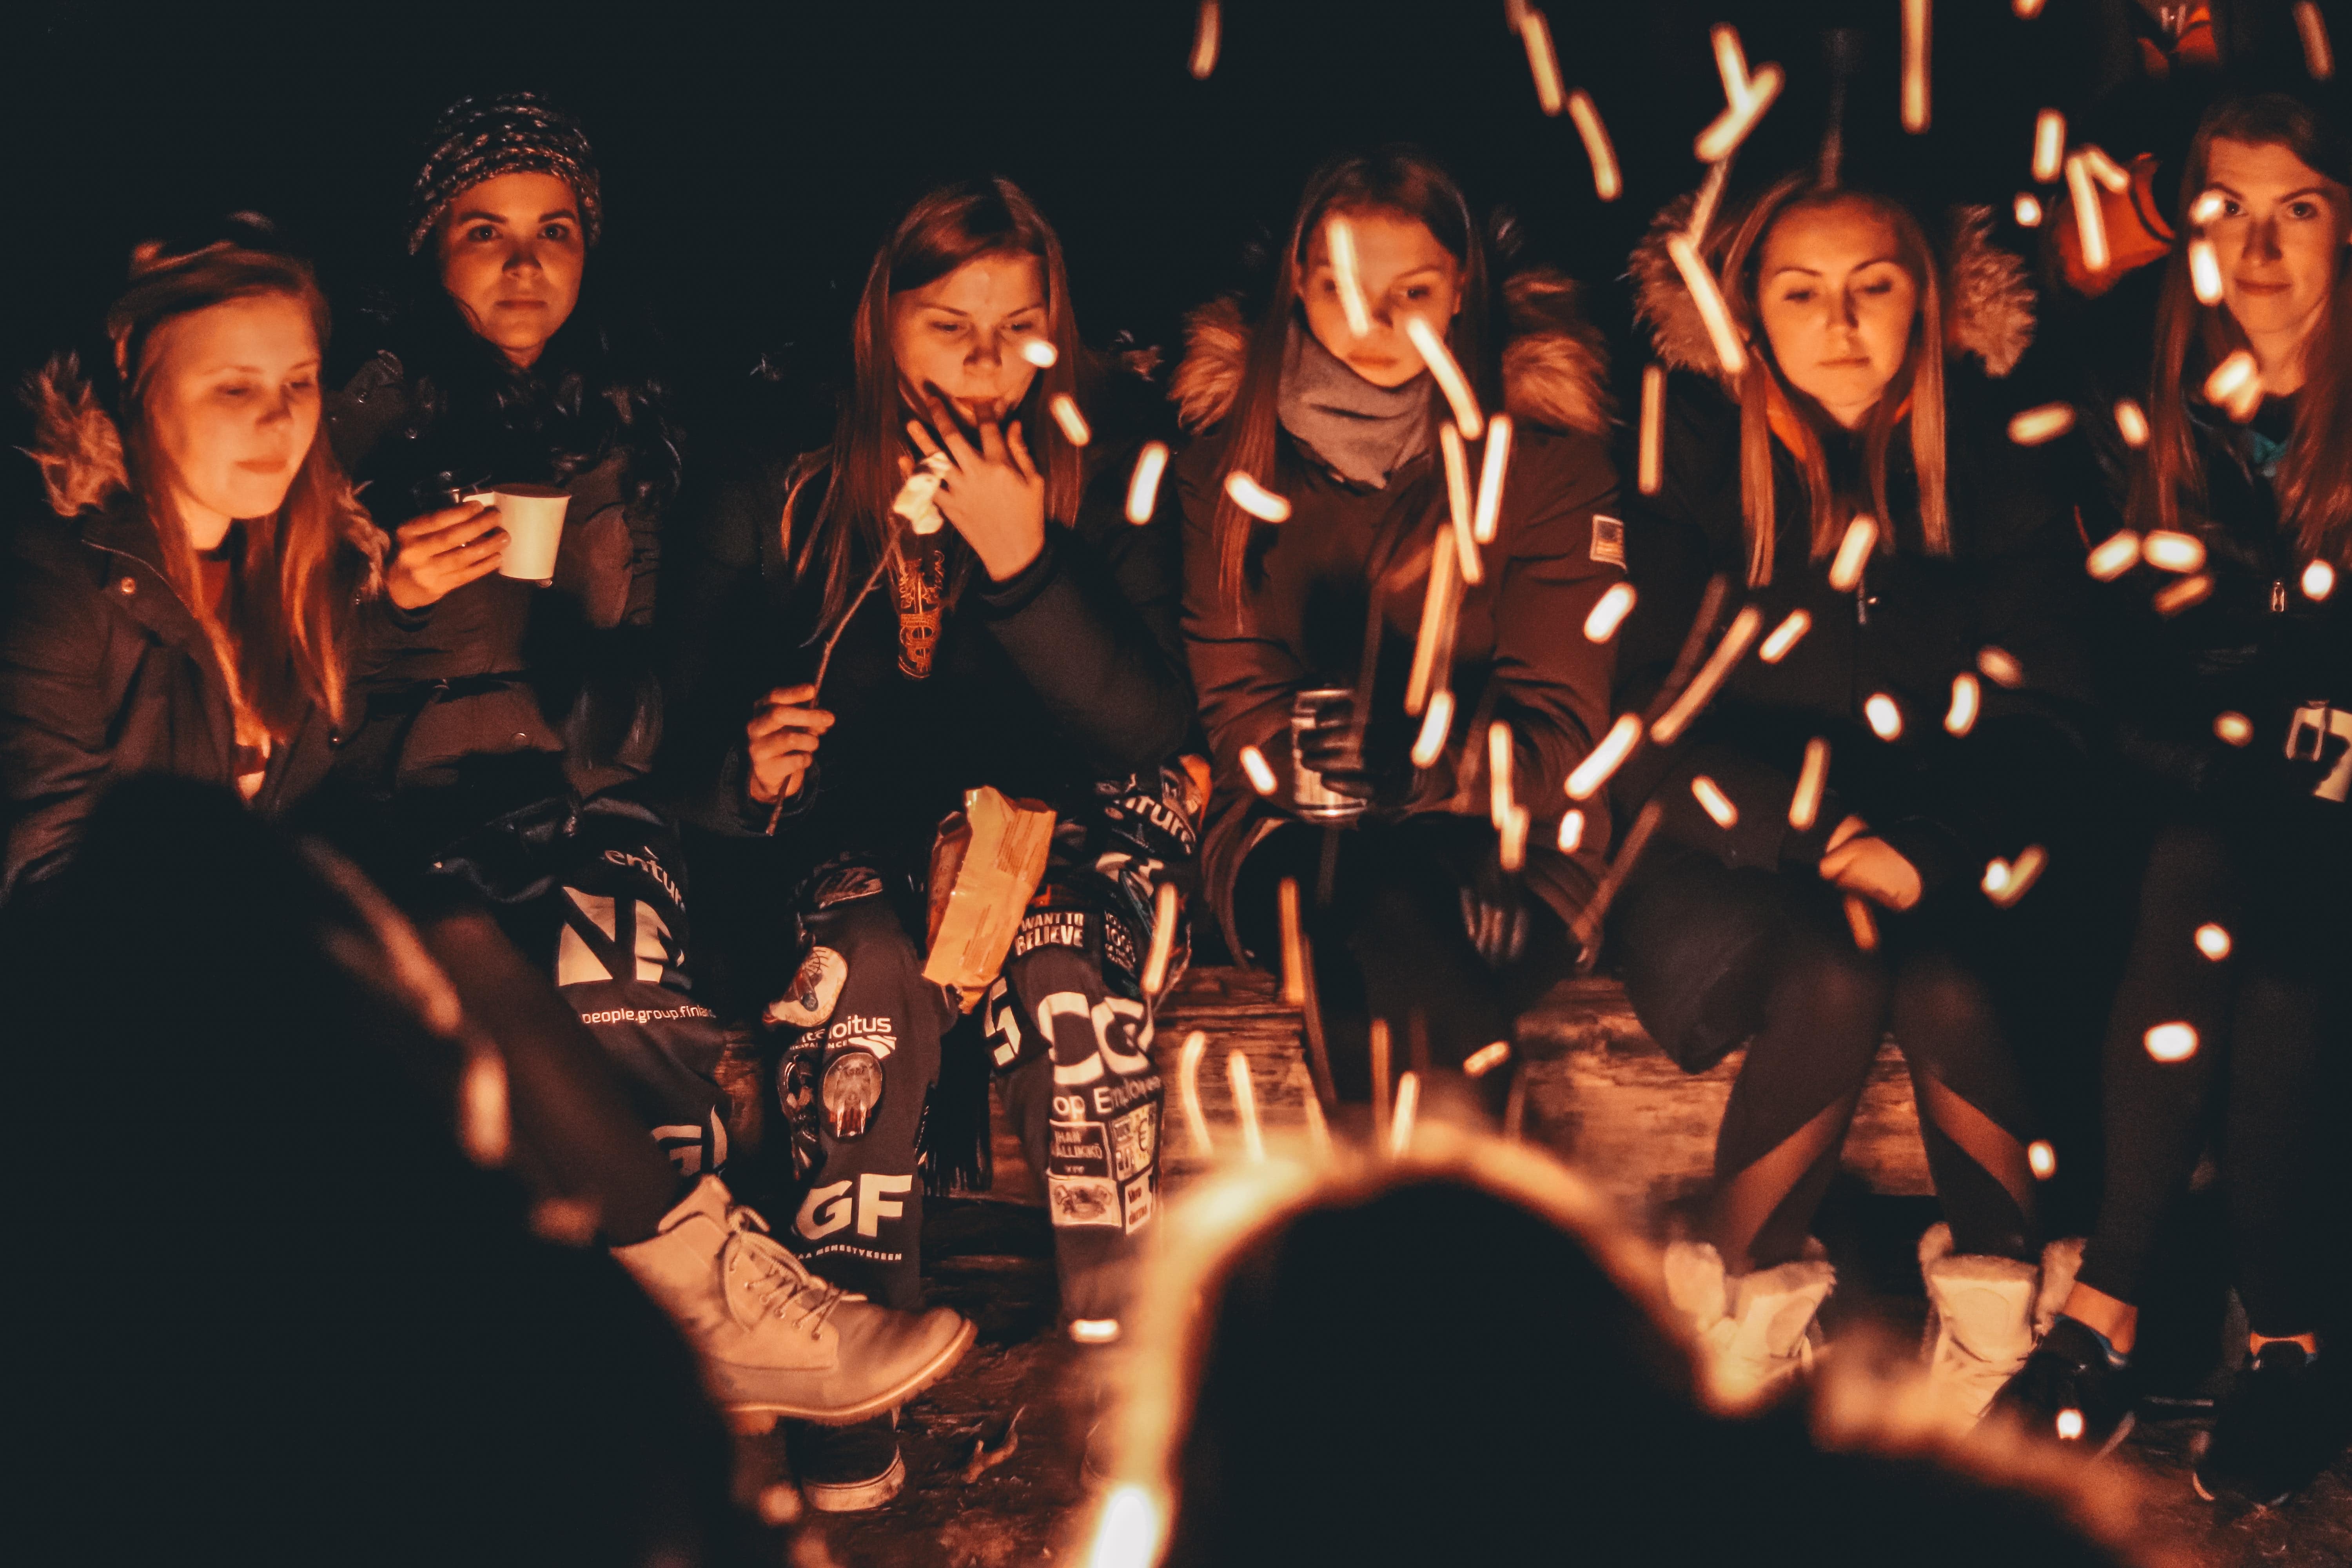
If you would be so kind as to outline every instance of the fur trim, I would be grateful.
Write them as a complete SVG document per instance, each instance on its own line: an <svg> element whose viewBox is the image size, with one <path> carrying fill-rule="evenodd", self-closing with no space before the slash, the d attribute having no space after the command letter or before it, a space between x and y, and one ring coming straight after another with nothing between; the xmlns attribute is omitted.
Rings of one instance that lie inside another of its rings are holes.
<svg viewBox="0 0 2352 1568"><path fill-rule="evenodd" d="M26 450L38 467L50 506L61 517L72 517L84 510L102 507L113 495L129 488L120 430L98 401L74 354L58 355L26 380L22 398L35 416L34 445Z"/></svg>
<svg viewBox="0 0 2352 1568"><path fill-rule="evenodd" d="M1990 376L2002 377L2012 370L2032 342L2035 327L2036 298L2022 259L1991 242L1990 208L1962 205L1950 212L1943 282L1948 353L1975 355ZM1687 193L1662 208L1630 259L1629 269L1635 285L1635 317L1650 331L1656 358L1671 369L1696 372L1720 379L1720 369L1706 328L1665 247L1666 237L1685 226L1695 197ZM1706 249L1710 262L1719 264L1727 228L1717 226Z"/></svg>
<svg viewBox="0 0 2352 1568"><path fill-rule="evenodd" d="M1555 429L1606 436L1612 416L1603 340L1583 317L1575 282L1552 268L1536 267L1513 275L1503 286L1503 308L1507 335L1502 356L1506 409L1521 421ZM1184 428L1196 434L1225 418L1239 393L1252 331L1237 300L1228 295L1190 311L1184 325L1185 353L1171 379L1170 394Z"/></svg>
<svg viewBox="0 0 2352 1568"><path fill-rule="evenodd" d="M2086 1238L2077 1237L2051 1241L2043 1248L2041 1282L2032 1311L2036 1342L2051 1329L2075 1281L2086 1245Z"/></svg>

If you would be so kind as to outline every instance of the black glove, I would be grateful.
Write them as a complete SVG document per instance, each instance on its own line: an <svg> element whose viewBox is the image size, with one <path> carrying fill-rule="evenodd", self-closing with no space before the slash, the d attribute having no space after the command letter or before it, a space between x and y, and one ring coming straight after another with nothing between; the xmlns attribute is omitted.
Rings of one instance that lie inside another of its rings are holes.
<svg viewBox="0 0 2352 1568"><path fill-rule="evenodd" d="M1355 722L1355 698L1351 693L1321 699L1313 727L1295 735L1296 763L1318 772L1326 786L1336 793L1370 803L1393 803L1403 800L1412 780L1409 761L1402 759L1375 759L1368 755L1363 735Z"/></svg>
<svg viewBox="0 0 2352 1568"><path fill-rule="evenodd" d="M1466 933L1481 959L1492 969L1500 970L1519 958L1524 951L1531 921L1522 876L1501 868L1499 844L1488 847L1459 899Z"/></svg>

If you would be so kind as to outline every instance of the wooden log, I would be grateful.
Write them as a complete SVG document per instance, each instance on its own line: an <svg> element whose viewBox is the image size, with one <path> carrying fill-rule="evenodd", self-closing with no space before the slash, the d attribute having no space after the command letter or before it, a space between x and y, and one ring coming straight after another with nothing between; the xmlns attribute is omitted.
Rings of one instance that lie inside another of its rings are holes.
<svg viewBox="0 0 2352 1568"><path fill-rule="evenodd" d="M1160 1009L1155 1024L1152 1056L1169 1088L1162 1132L1162 1179L1181 1180L1202 1167L1181 1131L1177 1085L1178 1058L1184 1037L1195 1027L1207 1033L1211 1046L1199 1079L1202 1102L1221 1152L1238 1152L1241 1135L1231 1089L1222 1065L1228 1052L1239 1049L1249 1058L1260 1123L1271 1142L1305 1137L1306 1100L1312 1092L1298 1010L1283 1002L1276 975L1236 968L1194 968Z"/></svg>

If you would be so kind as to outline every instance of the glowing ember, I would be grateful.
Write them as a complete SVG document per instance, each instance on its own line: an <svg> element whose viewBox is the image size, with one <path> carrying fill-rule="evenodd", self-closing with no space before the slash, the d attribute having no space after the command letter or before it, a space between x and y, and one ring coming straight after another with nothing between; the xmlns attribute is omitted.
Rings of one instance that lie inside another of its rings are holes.
<svg viewBox="0 0 2352 1568"><path fill-rule="evenodd" d="M1901 104L1902 125L1908 133L1925 132L1930 122L1929 93L1931 16L1929 0L1903 0L1903 66Z"/></svg>
<svg viewBox="0 0 2352 1568"><path fill-rule="evenodd" d="M2227 958L2232 950L2232 940L2228 931L2217 923L2208 922L2199 926L2193 934L2193 941L2200 952L2210 961L2220 962Z"/></svg>
<svg viewBox="0 0 2352 1568"><path fill-rule="evenodd" d="M2019 193L2013 200L2013 219L2020 227L2036 227L2042 222L2043 211L2038 197L2031 193Z"/></svg>
<svg viewBox="0 0 2352 1568"><path fill-rule="evenodd" d="M1401 1075L1396 1085L1394 1110L1388 1139L1388 1152L1392 1156L1402 1155L1409 1148L1415 1122L1419 1093L1419 1075L1409 1069Z"/></svg>
<svg viewBox="0 0 2352 1568"><path fill-rule="evenodd" d="M1622 177L1610 137L1590 94L1580 89L1570 94L1566 106L1583 142L1592 169L1596 196L1604 203L1615 200L1622 192Z"/></svg>
<svg viewBox="0 0 2352 1568"><path fill-rule="evenodd" d="M1051 368L1058 360L1057 351L1050 342L1041 338L1031 338L1024 342L1019 350L1020 357L1032 365L1039 369Z"/></svg>
<svg viewBox="0 0 2352 1568"><path fill-rule="evenodd" d="M1764 640L1759 649L1759 658L1766 663L1778 663L1808 632L1811 623L1809 612L1801 607L1791 611Z"/></svg>
<svg viewBox="0 0 2352 1568"><path fill-rule="evenodd" d="M1278 786L1276 775L1260 749L1256 746L1245 745L1240 750L1239 760L1253 789L1262 796L1271 796Z"/></svg>
<svg viewBox="0 0 2352 1568"><path fill-rule="evenodd" d="M1672 235L1666 240L1667 250L1702 317L1724 375L1735 380L1746 374L1747 353L1713 274L1687 235Z"/></svg>
<svg viewBox="0 0 2352 1568"><path fill-rule="evenodd" d="M2219 191L2209 189L2199 195L2190 206L2189 216L2191 223L2201 227L2213 222L2222 216L2227 205L2226 199Z"/></svg>
<svg viewBox="0 0 2352 1568"><path fill-rule="evenodd" d="M2114 195L2126 195L2131 188L2131 176L2101 148L2095 143L2084 143L2080 150L2085 167L2096 182Z"/></svg>
<svg viewBox="0 0 2352 1568"><path fill-rule="evenodd" d="M1487 739L1491 824L1499 832L1504 828L1513 808L1512 775L1514 754L1513 735L1508 724L1501 720L1490 723Z"/></svg>
<svg viewBox="0 0 2352 1568"><path fill-rule="evenodd" d="M2212 593L2213 582L2210 576L2201 573L2182 578L2153 595L2153 605L2160 615L2172 616L2200 602Z"/></svg>
<svg viewBox="0 0 2352 1568"><path fill-rule="evenodd" d="M2336 584L2336 574L2331 563L2315 559L2306 565L2299 578L2299 588L2306 597L2315 602L2326 599Z"/></svg>
<svg viewBox="0 0 2352 1568"><path fill-rule="evenodd" d="M2077 226L2083 265L2091 272L2104 272L2109 265L2110 250L2102 211L2088 166L2078 153L2065 158L2063 171Z"/></svg>
<svg viewBox="0 0 2352 1568"><path fill-rule="evenodd" d="M1997 857L1988 863L1980 881L1980 886L1987 895L1997 899L2008 889L2011 876L2011 868L2008 860Z"/></svg>
<svg viewBox="0 0 2352 1568"><path fill-rule="evenodd" d="M1091 430L1073 397L1066 393L1055 395L1049 401L1049 411L1072 446L1084 447L1091 441Z"/></svg>
<svg viewBox="0 0 2352 1568"><path fill-rule="evenodd" d="M467 1156L477 1164L491 1169L504 1164L512 1140L509 1078L504 1058L494 1049L484 1047L469 1050L460 1084L460 1142Z"/></svg>
<svg viewBox="0 0 2352 1568"><path fill-rule="evenodd" d="M1853 937L1858 949L1865 952L1876 950L1879 939L1874 917L1866 900L1855 895L1847 895L1842 901Z"/></svg>
<svg viewBox="0 0 2352 1568"><path fill-rule="evenodd" d="M2039 15L2045 0L2011 0L2013 15L2021 19L2032 19Z"/></svg>
<svg viewBox="0 0 2352 1568"><path fill-rule="evenodd" d="M2037 446L2055 438L2072 429L2075 419L2074 410L2069 404L2053 403L2023 411L2012 417L2008 426L2009 437L2015 443L2023 446Z"/></svg>
<svg viewBox="0 0 2352 1568"><path fill-rule="evenodd" d="M2211 240L2200 237L2191 240L2188 248L2189 269L2195 296L2202 303L2209 306L2220 304L2223 297L2223 284L2217 253Z"/></svg>
<svg viewBox="0 0 2352 1568"><path fill-rule="evenodd" d="M1996 859L1988 865L1982 885L1987 895L1999 906L2006 908L2015 904L2031 889L2047 865L2047 852L2038 845L2027 847L2012 863Z"/></svg>
<svg viewBox="0 0 2352 1568"><path fill-rule="evenodd" d="M1748 91L1748 68L1743 47L1736 28L1727 24L1717 24L1711 29L1710 37L1727 102L1738 102Z"/></svg>
<svg viewBox="0 0 2352 1568"><path fill-rule="evenodd" d="M1500 829L1497 863L1506 873L1517 873L1524 868L1527 845L1531 826L1531 816L1527 807L1513 804Z"/></svg>
<svg viewBox="0 0 2352 1568"><path fill-rule="evenodd" d="M1449 736L1454 704L1451 690L1442 689L1432 697L1427 706L1422 727L1411 752L1411 759L1417 768L1429 768L1438 761Z"/></svg>
<svg viewBox="0 0 2352 1568"><path fill-rule="evenodd" d="M1440 385L1453 411L1463 439L1478 440L1484 430L1484 418L1464 374L1441 337L1424 318L1415 314L1405 317L1405 334Z"/></svg>
<svg viewBox="0 0 2352 1568"><path fill-rule="evenodd" d="M1565 854L1574 854L1580 848L1585 826L1585 815L1580 809L1570 809L1562 816L1557 841L1559 849Z"/></svg>
<svg viewBox="0 0 2352 1568"><path fill-rule="evenodd" d="M1637 487L1643 495L1655 495L1661 487L1664 405L1665 372L1663 366L1653 363L1643 369L1637 472Z"/></svg>
<svg viewBox="0 0 2352 1568"><path fill-rule="evenodd" d="M762 1522L773 1529L791 1525L801 1517L804 1506L797 1487L784 1483L776 1483L761 1488L757 1499L757 1511Z"/></svg>
<svg viewBox="0 0 2352 1568"><path fill-rule="evenodd" d="M1076 1319L1070 1321L1068 1331L1072 1342L1083 1344L1107 1344L1116 1342L1120 1336L1121 1327L1118 1320L1112 1318L1098 1319Z"/></svg>
<svg viewBox="0 0 2352 1568"><path fill-rule="evenodd" d="M1440 658L1451 647L1454 621L1460 606L1457 563L1459 551L1444 549L1442 541L1433 541L1423 607L1417 633L1414 660L1409 675L1405 706L1408 714L1420 714L1430 700L1433 689L1445 685L1445 673L1439 668Z"/></svg>
<svg viewBox="0 0 2352 1568"><path fill-rule="evenodd" d="M2098 581L2110 581L2128 571L2138 562L2141 552L2141 540L2137 532L2126 528L2114 533L2092 549L2086 557L2086 571Z"/></svg>
<svg viewBox="0 0 2352 1568"><path fill-rule="evenodd" d="M1874 519L1867 515L1857 515L1850 522L1828 571L1828 582L1832 587L1841 592L1851 591L1860 583L1868 557L1878 540L1878 528Z"/></svg>
<svg viewBox="0 0 2352 1568"><path fill-rule="evenodd" d="M2036 1178L2046 1181L2054 1175L2057 1164L2054 1148L2048 1141L2037 1140L2029 1145L2027 1152L2029 1167Z"/></svg>
<svg viewBox="0 0 2352 1568"><path fill-rule="evenodd" d="M2225 711L2216 716L2212 729L2218 738L2233 746L2242 747L2251 741L2253 731L2252 722L2245 715L2233 711Z"/></svg>
<svg viewBox="0 0 2352 1568"><path fill-rule="evenodd" d="M1609 641L1616 633L1636 602L1636 592L1630 583L1619 582L1605 591L1586 619L1582 632L1589 641L1598 644Z"/></svg>
<svg viewBox="0 0 2352 1568"><path fill-rule="evenodd" d="M1511 1054L1511 1047L1507 1041L1496 1040L1476 1051L1464 1060L1462 1069L1465 1075L1473 1079L1479 1078L1507 1061Z"/></svg>
<svg viewBox="0 0 2352 1568"><path fill-rule="evenodd" d="M1440 443L1449 502L1449 511L1461 575L1465 583L1475 584L1482 581L1481 563L1473 531L1473 504L1465 444L1460 430L1450 421L1440 426Z"/></svg>
<svg viewBox="0 0 2352 1568"><path fill-rule="evenodd" d="M2294 12L2307 71L2315 80L2325 81L2332 78L2334 68L2331 47L2324 18L2315 0L2297 0Z"/></svg>
<svg viewBox="0 0 2352 1568"><path fill-rule="evenodd" d="M2210 403L2228 408L2235 418L2238 406L2248 387L2255 388L2255 399L2259 401L2259 366L2251 352L2242 348L2229 354L2209 375L2201 390Z"/></svg>
<svg viewBox="0 0 2352 1568"><path fill-rule="evenodd" d="M1692 779L1690 788L1701 807L1718 827L1727 831L1735 826L1738 819L1738 808L1712 778L1700 773Z"/></svg>
<svg viewBox="0 0 2352 1568"><path fill-rule="evenodd" d="M1188 1033L1182 1041L1179 1060L1179 1080L1180 1100L1196 1153L1203 1159L1214 1156L1214 1147L1208 1122L1200 1097L1198 1081L1200 1069L1208 1044L1205 1032L1196 1029Z"/></svg>
<svg viewBox="0 0 2352 1568"><path fill-rule="evenodd" d="M1093 1541L1087 1568L1150 1568L1157 1561L1162 1531L1161 1514L1150 1491L1142 1486L1130 1484L1118 1487L1108 1496ZM1213 13L1213 2L1202 8Z"/></svg>
<svg viewBox="0 0 2352 1568"><path fill-rule="evenodd" d="M1660 745L1671 744L1710 700L1753 644L1761 622L1761 611L1751 604L1742 607L1700 671L1650 728L1651 738Z"/></svg>
<svg viewBox="0 0 2352 1568"><path fill-rule="evenodd" d="M1879 692L1871 695L1864 704L1865 717L1873 731L1883 741L1893 742L1902 735L1904 725L1901 709L1888 693Z"/></svg>
<svg viewBox="0 0 2352 1568"><path fill-rule="evenodd" d="M1244 1051L1236 1049L1229 1052L1227 1062L1228 1082L1242 1129L1245 1153L1251 1162L1264 1162L1265 1151L1248 1059Z"/></svg>
<svg viewBox="0 0 2352 1568"><path fill-rule="evenodd" d="M2202 541L2194 535L2174 531L2155 531L2147 535L2140 544L2140 554L2149 564L2168 572L2184 574L2198 571L2205 563L2206 551Z"/></svg>
<svg viewBox="0 0 2352 1568"><path fill-rule="evenodd" d="M1798 782L1792 794L1788 816L1790 826L1801 832L1809 831L1816 822L1824 790L1831 749L1826 740L1817 737L1808 741Z"/></svg>
<svg viewBox="0 0 2352 1568"><path fill-rule="evenodd" d="M1351 225L1343 217L1334 215L1326 221L1326 245L1349 331L1359 338L1369 334L1372 326L1361 287Z"/></svg>
<svg viewBox="0 0 2352 1568"><path fill-rule="evenodd" d="M1642 725L1638 716L1629 712L1619 717L1595 748L1572 770L1566 782L1565 791L1570 799L1580 801L1591 798L1626 758L1640 737Z"/></svg>
<svg viewBox="0 0 2352 1568"><path fill-rule="evenodd" d="M1126 516L1130 523L1139 525L1148 524L1155 514L1158 490L1171 458L1171 451L1167 444L1155 440L1148 442L1141 447L1130 479L1126 506Z"/></svg>
<svg viewBox="0 0 2352 1568"><path fill-rule="evenodd" d="M1528 6L1518 24L1541 110L1544 115L1557 117L1562 110L1564 100L1561 79L1553 42L1545 14L1537 7Z"/></svg>
<svg viewBox="0 0 2352 1568"><path fill-rule="evenodd" d="M1164 989L1180 910L1179 893L1174 882L1160 882L1155 889L1152 936L1139 983L1144 998L1154 998Z"/></svg>
<svg viewBox="0 0 2352 1568"><path fill-rule="evenodd" d="M1979 710L1981 694L1978 678L1971 672L1962 672L1953 678L1950 705L1944 722L1947 731L1956 736L1964 736L1970 732Z"/></svg>
<svg viewBox="0 0 2352 1568"><path fill-rule="evenodd" d="M2199 1047L2199 1037L2194 1027L2184 1022L2167 1022L2150 1027L2144 1035L2144 1048L2154 1060L2166 1063L2185 1061L2194 1056Z"/></svg>
<svg viewBox="0 0 2352 1568"><path fill-rule="evenodd" d="M1286 500L1265 489L1248 475L1237 471L1228 477L1225 486L1226 493L1243 511L1264 521L1278 524L1287 520L1292 510Z"/></svg>
<svg viewBox="0 0 2352 1568"><path fill-rule="evenodd" d="M1784 74L1777 64L1768 64L1750 81L1748 92L1732 101L1695 140L1695 154L1701 163L1715 163L1731 156L1776 100L1785 82Z"/></svg>
<svg viewBox="0 0 2352 1568"><path fill-rule="evenodd" d="M2066 125L2064 115L2054 109L2044 109L2037 114L2031 167L2032 177L2038 184L2049 184L2058 180L2063 169Z"/></svg>
<svg viewBox="0 0 2352 1568"><path fill-rule="evenodd" d="M1190 72L1197 79L1206 80L1213 71L1218 59L1221 28L1220 0L1201 0L1196 16L1196 27L1189 64Z"/></svg>
<svg viewBox="0 0 2352 1568"><path fill-rule="evenodd" d="M2061 1440L2071 1441L2080 1439L2084 1429L2084 1418L2081 1410L2070 1407L2058 1412L2055 1425L2057 1435Z"/></svg>
<svg viewBox="0 0 2352 1568"><path fill-rule="evenodd" d="M2013 656L1997 646L1989 645L1980 649L1978 658L1978 669L1988 679L2007 689L2016 689L2023 683L2024 676L2021 667Z"/></svg>
<svg viewBox="0 0 2352 1568"><path fill-rule="evenodd" d="M2145 414L2136 401L2126 397L2115 405L2114 416L2120 434L2127 446L2136 449L2146 446L2149 438L2149 426Z"/></svg>
<svg viewBox="0 0 2352 1568"><path fill-rule="evenodd" d="M1472 528L1473 538L1480 546L1492 542L1496 535L1501 500L1505 485L1514 426L1510 415L1498 412L1489 419L1482 453L1481 474Z"/></svg>

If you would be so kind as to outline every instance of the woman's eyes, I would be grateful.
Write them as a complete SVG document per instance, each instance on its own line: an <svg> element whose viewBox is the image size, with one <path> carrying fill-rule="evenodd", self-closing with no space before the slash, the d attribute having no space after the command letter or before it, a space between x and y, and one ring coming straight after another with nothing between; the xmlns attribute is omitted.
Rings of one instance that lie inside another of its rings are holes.
<svg viewBox="0 0 2352 1568"><path fill-rule="evenodd" d="M1808 302L1814 298L1814 291L1810 289L1801 288L1783 289L1780 297L1784 303L1800 304Z"/></svg>
<svg viewBox="0 0 2352 1568"><path fill-rule="evenodd" d="M478 224L466 230L466 237L468 240L478 243L488 242L497 238L497 231L494 226L488 224Z"/></svg>
<svg viewBox="0 0 2352 1568"><path fill-rule="evenodd" d="M2321 212L2317 204L2307 200L2294 202L2289 208L2290 215L2299 220L2306 221L2321 216Z"/></svg>
<svg viewBox="0 0 2352 1568"><path fill-rule="evenodd" d="M547 225L541 231L541 237L553 241L562 242L568 239L571 232L568 226L561 223Z"/></svg>

